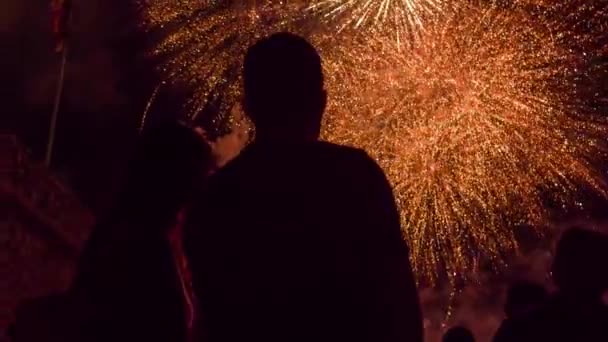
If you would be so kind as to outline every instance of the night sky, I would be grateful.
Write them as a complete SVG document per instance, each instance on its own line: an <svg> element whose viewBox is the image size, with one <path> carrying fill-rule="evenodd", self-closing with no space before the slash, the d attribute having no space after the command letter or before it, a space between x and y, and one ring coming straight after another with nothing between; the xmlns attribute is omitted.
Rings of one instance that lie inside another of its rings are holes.
<svg viewBox="0 0 608 342"><path fill-rule="evenodd" d="M143 54L147 43L136 28L136 14L128 1L114 0L75 1L73 25L66 77L65 92L59 119L53 168L56 173L77 190L85 203L98 213L104 210L120 176L120 170L137 134L138 119L155 84L153 68ZM0 124L0 131L16 133L37 160L42 160L48 134L48 128L61 56L54 53L48 6L49 0L3 0L0 6L0 42L3 53L0 57L0 71L4 84L1 96L3 106Z"/></svg>

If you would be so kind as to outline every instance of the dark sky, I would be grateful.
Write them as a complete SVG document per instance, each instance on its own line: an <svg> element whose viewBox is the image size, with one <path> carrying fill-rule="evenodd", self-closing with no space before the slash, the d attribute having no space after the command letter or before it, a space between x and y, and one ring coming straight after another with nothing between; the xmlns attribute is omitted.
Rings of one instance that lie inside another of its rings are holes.
<svg viewBox="0 0 608 342"><path fill-rule="evenodd" d="M121 166L136 136L137 120L155 83L153 70L144 58L145 42L135 26L136 18L130 1L118 0L76 0L73 19L73 33L70 46L64 96L58 124L56 151L53 167L56 172L70 182L87 204L97 211L102 210L117 180ZM43 156L61 56L54 53L50 25L49 0L2 0L0 7L0 46L4 52L0 57L0 74L5 85L1 94L3 106L0 122L0 131L16 132L38 160Z"/></svg>

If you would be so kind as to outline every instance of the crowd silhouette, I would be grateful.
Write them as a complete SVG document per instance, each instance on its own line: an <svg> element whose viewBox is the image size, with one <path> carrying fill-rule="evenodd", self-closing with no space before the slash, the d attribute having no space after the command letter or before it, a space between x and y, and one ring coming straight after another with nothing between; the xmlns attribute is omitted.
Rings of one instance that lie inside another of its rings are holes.
<svg viewBox="0 0 608 342"><path fill-rule="evenodd" d="M513 341L608 341L608 308L602 301L602 296L608 288L608 267L604 267L608 259L608 237L599 233L579 228L574 228L565 232L558 243L552 269L552 278L559 291L546 297L544 289L530 285L512 290L507 307L507 319L496 336L494 342Z"/></svg>
<svg viewBox="0 0 608 342"><path fill-rule="evenodd" d="M380 167L362 150L319 141L321 123L327 103L321 60L315 48L302 38L288 33L279 33L263 39L249 49L244 59L244 111L256 126L255 140L221 170L214 170L210 148L192 127L179 123L165 123L143 133L123 190L111 213L100 220L86 246L71 290L22 305L12 332L14 341L200 341L211 342L256 341L272 342L325 341L423 341L423 323L417 291L391 188ZM608 341L608 310L600 299L608 287L608 240L603 234L581 229L567 230L557 248L552 274L559 291L549 295L541 285L518 283L510 289L505 310L506 318L493 341ZM473 334L466 327L454 327L446 332L443 342L474 341Z"/></svg>

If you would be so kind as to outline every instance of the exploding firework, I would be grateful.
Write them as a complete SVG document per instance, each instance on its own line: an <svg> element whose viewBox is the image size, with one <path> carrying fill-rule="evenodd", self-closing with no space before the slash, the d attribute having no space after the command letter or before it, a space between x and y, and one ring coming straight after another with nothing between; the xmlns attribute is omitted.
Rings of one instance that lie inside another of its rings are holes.
<svg viewBox="0 0 608 342"><path fill-rule="evenodd" d="M392 183L401 212L404 234L410 245L412 261L421 280L436 280L438 272L454 277L466 276L480 260L489 260L495 265L502 262L504 254L518 247L512 228L522 225L536 226L546 220L546 201L565 206L573 204L582 186L603 193L602 177L591 161L605 156L606 121L581 100L577 83L584 69L583 61L555 41L549 29L516 10L464 6L430 25L410 50L399 49L394 43L391 31L378 30L372 35L345 37L335 48L323 49L330 96L329 114L326 120L324 135L330 141L364 148L382 165Z"/></svg>
<svg viewBox="0 0 608 342"><path fill-rule="evenodd" d="M418 39L428 19L442 12L446 4L446 0L317 0L310 2L308 10L319 15L327 22L336 24L340 30L351 28L359 29L368 28L376 28L380 26L390 26L393 31L392 36L397 39L399 44Z"/></svg>
<svg viewBox="0 0 608 342"><path fill-rule="evenodd" d="M520 6L486 7L462 5L427 18L423 8L445 8L442 1L314 1L301 5L284 2L263 1L236 6L229 1L156 1L145 2L146 28L161 39L152 54L162 60L162 76L172 84L188 88L191 94L185 108L189 116L210 118L220 130L226 125L223 117L240 99L240 68L245 50L259 38L285 29L313 39L324 56L328 90L331 98L323 135L329 140L363 148L379 161L391 180L401 212L404 234L410 244L413 263L421 280L433 280L445 272L451 277L463 275L482 259L500 263L503 255L517 247L512 227L522 224L533 226L543 222L547 214L544 204L548 201L565 206L577 203L575 194L583 187L602 193L604 188L593 164L594 160L605 157L606 119L599 116L596 110L606 103L605 93L593 91L592 74L606 74L606 65L592 61L605 46L598 38L606 21L606 11L591 10L587 5L561 7L545 5L543 1L519 0ZM415 31L418 38L395 43L396 31L408 29L390 22L395 13L414 17L399 17L400 22L424 22L424 29ZM336 37L314 23L319 18L340 20L353 28ZM571 23L575 26L585 22L597 24L582 34L567 32ZM408 12L394 10L405 3L419 4ZM352 18L364 19L358 25Z"/></svg>
<svg viewBox="0 0 608 342"><path fill-rule="evenodd" d="M192 120L197 120L217 137L228 132L233 124L232 107L240 102L241 90L241 65L247 48L260 38L279 31L286 31L304 30L306 25L298 22L303 9L302 5L281 3L270 1L207 1L193 0L183 1L156 0L142 2L144 28L155 36L160 37L151 55L161 60L161 74L166 81L174 86L188 91L184 108L185 116Z"/></svg>

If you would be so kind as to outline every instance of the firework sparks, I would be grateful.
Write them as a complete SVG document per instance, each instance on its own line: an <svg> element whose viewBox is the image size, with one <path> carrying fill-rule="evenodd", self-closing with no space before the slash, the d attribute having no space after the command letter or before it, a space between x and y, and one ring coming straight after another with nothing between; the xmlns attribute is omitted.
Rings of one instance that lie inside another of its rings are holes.
<svg viewBox="0 0 608 342"><path fill-rule="evenodd" d="M296 26L297 19L302 11L302 5L278 3L271 1L247 1L243 2L190 0L186 1L168 1L159 0L143 2L145 29L149 31L159 31L161 37L151 54L163 60L161 74L171 85L187 89L190 94L184 110L190 119L199 121L209 129L215 131L214 136L226 134L232 124L232 107L240 102L241 91L240 68L247 48L260 38L279 31L301 29L303 25Z"/></svg>
<svg viewBox="0 0 608 342"><path fill-rule="evenodd" d="M547 218L544 203L549 197L561 205L571 204L581 185L601 192L604 188L599 174L590 161L605 155L606 122L590 114L593 110L578 100L576 75L580 62L551 39L550 31L541 29L520 12L466 6L429 26L412 50L404 52L395 46L391 32L378 32L374 35L349 37L324 53L329 92L332 97L324 133L327 140L363 148L379 161L392 183L400 207L404 233L410 245L414 266L420 278L434 281L440 268L452 276L465 275L479 260L488 259L495 264L502 260L503 253L514 250L517 245L512 229L519 224L537 225Z"/></svg>
<svg viewBox="0 0 608 342"><path fill-rule="evenodd" d="M386 25L391 26L394 32L394 37L401 43L417 39L420 35L428 18L441 12L445 6L445 0L317 0L311 1L308 10L318 14L328 22L336 23L341 31L347 28L375 28Z"/></svg>
<svg viewBox="0 0 608 342"><path fill-rule="evenodd" d="M599 116L596 108L607 104L604 92L594 92L591 85L592 74L606 73L607 66L596 64L593 70L587 65L605 45L594 39L604 31L606 11L595 11L586 5L561 7L545 5L543 1L519 0L522 5L505 8L454 5L439 15L424 15L445 8L445 1L319 1L297 2L247 1L236 7L231 1L173 0L145 1L146 29L163 33L152 55L163 58L162 73L170 84L189 88L191 95L185 109L192 118L202 112L221 130L226 124L223 115L230 112L241 97L240 68L245 50L260 38L278 31L289 30L312 38L323 54L331 100L323 134L328 140L364 148L379 161L391 180L400 208L405 236L410 244L413 263L421 280L435 280L439 273L448 272L450 277L464 274L481 260L502 261L501 256L517 247L512 228L519 224L537 225L546 217L544 202L548 199L565 206L574 203L580 185L603 193L604 187L592 161L606 156L606 119ZM318 17L336 21L355 29L336 36L318 31L327 29L314 24ZM590 13L596 26L582 34L566 34L565 22L586 23ZM418 38L395 44L395 36L413 32ZM518 11L530 3L537 11ZM583 93L591 94L591 103L582 101ZM213 110L207 114L203 109L212 104ZM565 12L569 21L560 20ZM529 13L537 13L531 21Z"/></svg>

